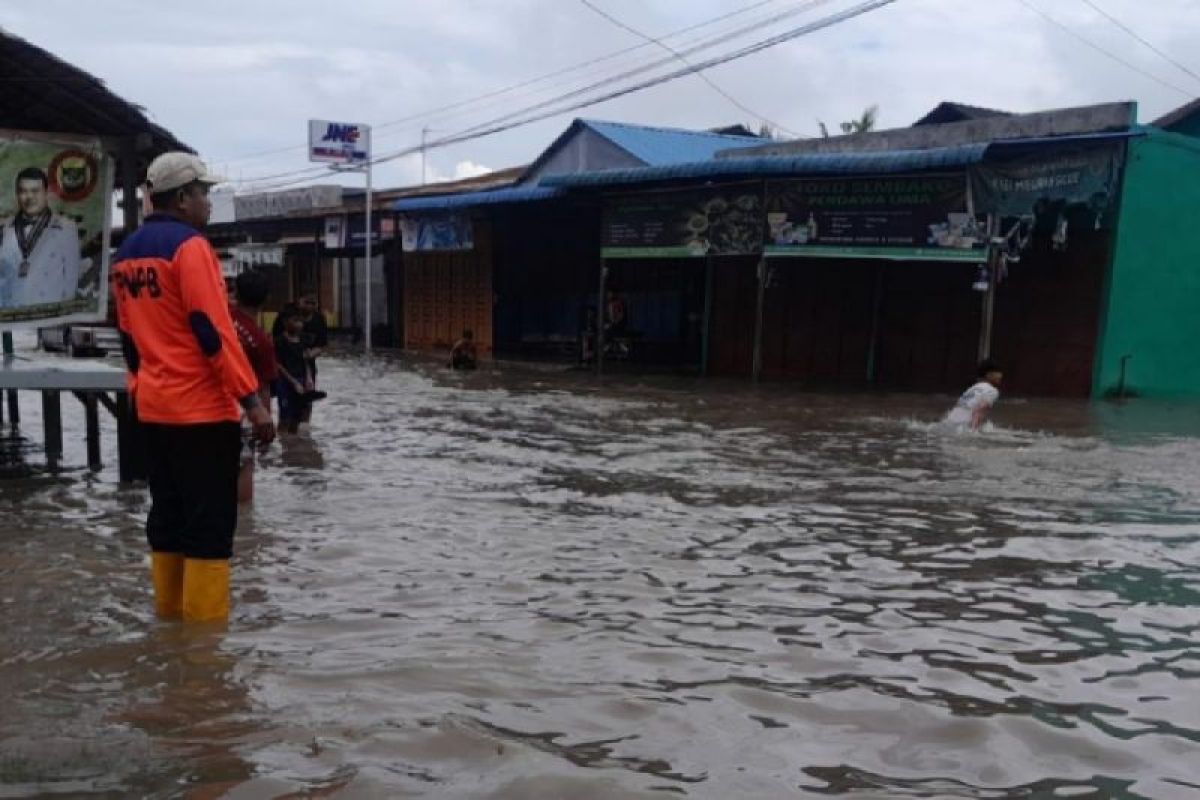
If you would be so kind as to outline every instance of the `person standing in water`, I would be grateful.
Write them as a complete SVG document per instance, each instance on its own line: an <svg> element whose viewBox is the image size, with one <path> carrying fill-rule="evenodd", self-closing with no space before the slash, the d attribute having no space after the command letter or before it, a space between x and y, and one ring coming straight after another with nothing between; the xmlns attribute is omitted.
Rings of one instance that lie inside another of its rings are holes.
<svg viewBox="0 0 1200 800"><path fill-rule="evenodd" d="M999 388L1003 378L1003 373L998 364L992 359L987 359L981 363L978 369L978 381L966 390L945 418L945 423L963 429L974 431L979 430L1000 396Z"/></svg>
<svg viewBox="0 0 1200 800"><path fill-rule="evenodd" d="M148 166L147 181L154 212L126 238L115 257L110 275L133 405L145 432L151 505L146 526L157 615L191 622L224 621L229 615L230 562L236 526L241 420L244 412L259 444L274 440L275 428L259 392L259 383L240 344L230 314L218 256L201 232L211 216L210 185L220 182L194 154L171 151L158 157Z"/></svg>
<svg viewBox="0 0 1200 800"><path fill-rule="evenodd" d="M275 338L275 352L279 377L276 383L276 392L279 408L279 429L292 434L297 433L301 422L308 417L311 407L310 395L314 390L303 337L304 320L300 312L295 310L281 312L283 324L281 334Z"/></svg>
<svg viewBox="0 0 1200 800"><path fill-rule="evenodd" d="M230 308L231 319L243 349L259 381L259 393L262 404L269 410L271 401L271 387L278 377L278 373L273 342L258 325L257 318L269 294L269 285L265 274L255 271L246 271L238 275L235 281L235 301ZM255 454L255 449L252 430L243 414L242 434L241 467L238 480L238 498L240 504L252 501Z"/></svg>

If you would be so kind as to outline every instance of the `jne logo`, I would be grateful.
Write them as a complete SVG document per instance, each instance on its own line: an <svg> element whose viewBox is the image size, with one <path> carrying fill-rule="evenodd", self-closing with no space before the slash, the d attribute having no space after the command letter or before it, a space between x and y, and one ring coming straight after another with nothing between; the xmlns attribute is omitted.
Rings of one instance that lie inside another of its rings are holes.
<svg viewBox="0 0 1200 800"><path fill-rule="evenodd" d="M361 135L358 125L330 123L322 140L327 141L341 142L349 144L353 144L357 142Z"/></svg>

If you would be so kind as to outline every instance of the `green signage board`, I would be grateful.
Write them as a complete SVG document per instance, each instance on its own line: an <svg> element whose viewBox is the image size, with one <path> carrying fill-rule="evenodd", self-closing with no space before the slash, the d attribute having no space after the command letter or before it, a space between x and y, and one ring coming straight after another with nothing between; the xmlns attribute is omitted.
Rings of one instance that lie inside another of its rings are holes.
<svg viewBox="0 0 1200 800"><path fill-rule="evenodd" d="M768 254L812 257L896 259L983 262L986 242L985 222L967 211L966 180L964 175L924 175L920 176L807 178L769 182L766 194L765 235Z"/></svg>
<svg viewBox="0 0 1200 800"><path fill-rule="evenodd" d="M762 184L747 184L700 190L675 191L614 197L605 206L602 227L602 255L606 258L670 258L761 253Z"/></svg>

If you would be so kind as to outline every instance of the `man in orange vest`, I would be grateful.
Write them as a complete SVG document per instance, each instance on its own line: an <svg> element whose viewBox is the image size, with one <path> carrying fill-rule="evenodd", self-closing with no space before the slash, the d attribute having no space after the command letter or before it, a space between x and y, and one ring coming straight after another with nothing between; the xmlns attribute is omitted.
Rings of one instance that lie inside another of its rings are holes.
<svg viewBox="0 0 1200 800"><path fill-rule="evenodd" d="M207 224L211 210L209 187L219 182L193 154L172 151L156 158L148 167L147 182L154 211L121 245L110 274L136 415L145 428L152 505L146 525L157 614L162 617L201 622L227 619L229 608L229 566L237 517L237 486L241 446L239 421L244 411L259 442L268 444L276 435L268 408L261 402L257 379L241 347L232 322L218 257L200 231Z"/></svg>

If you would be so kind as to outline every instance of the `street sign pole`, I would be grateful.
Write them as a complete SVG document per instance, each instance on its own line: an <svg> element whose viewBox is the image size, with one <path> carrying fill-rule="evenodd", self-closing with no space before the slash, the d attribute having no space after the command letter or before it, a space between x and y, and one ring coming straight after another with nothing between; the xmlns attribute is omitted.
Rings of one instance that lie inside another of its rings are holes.
<svg viewBox="0 0 1200 800"><path fill-rule="evenodd" d="M334 170L362 170L365 174L365 234L364 253L366 265L365 288L364 337L365 352L369 355L372 349L372 316L371 311L372 289L372 208L373 204L370 126L362 124L309 119L309 161L329 163ZM354 259L351 258L351 276L355 274Z"/></svg>

